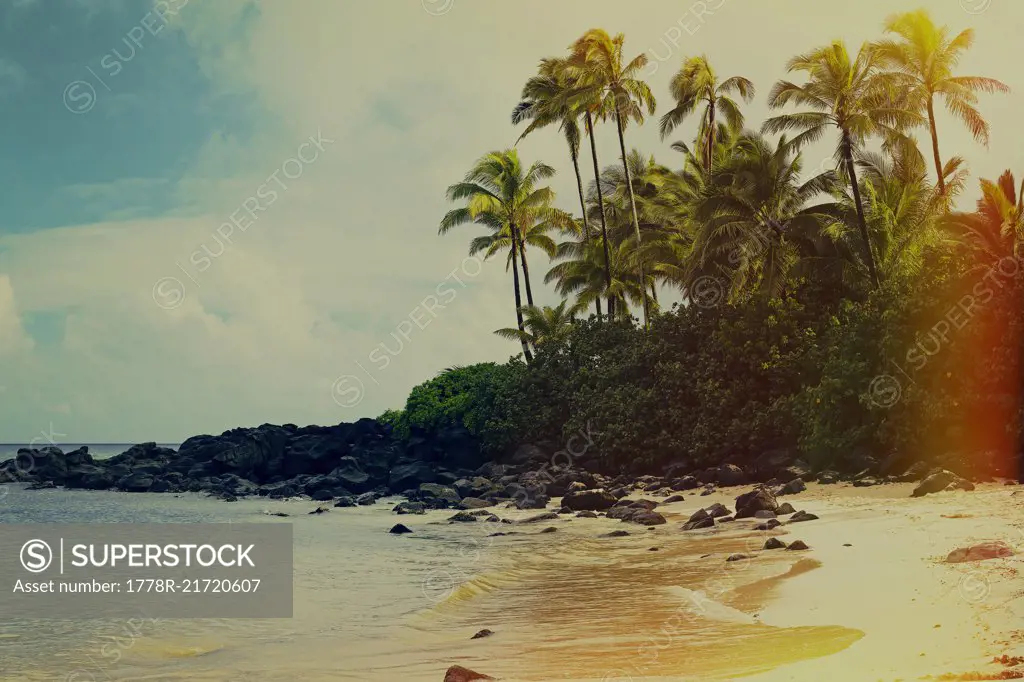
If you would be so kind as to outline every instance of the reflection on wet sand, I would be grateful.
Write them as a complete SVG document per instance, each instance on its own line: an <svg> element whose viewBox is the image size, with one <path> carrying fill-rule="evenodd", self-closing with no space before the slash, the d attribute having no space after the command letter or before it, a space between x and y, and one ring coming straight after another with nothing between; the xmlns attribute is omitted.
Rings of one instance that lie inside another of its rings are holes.
<svg viewBox="0 0 1024 682"><path fill-rule="evenodd" d="M764 544L764 534L738 532L728 537L666 538L651 534L620 539L567 537L543 550L530 538L510 539L505 568L465 583L423 617L439 629L487 627L500 632L477 654L488 663L487 673L516 680L593 679L612 681L638 679L732 679L802 660L830 655L846 648L863 636L863 632L838 626L778 628L758 623L757 613L780 581L814 569L819 563L790 552L762 553L754 559L725 562L730 554L749 551Z"/></svg>

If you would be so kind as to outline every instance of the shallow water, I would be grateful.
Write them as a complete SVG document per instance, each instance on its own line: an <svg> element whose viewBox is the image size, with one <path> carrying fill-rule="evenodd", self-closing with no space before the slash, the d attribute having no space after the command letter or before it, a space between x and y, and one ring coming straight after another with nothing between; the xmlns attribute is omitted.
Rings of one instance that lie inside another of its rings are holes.
<svg viewBox="0 0 1024 682"><path fill-rule="evenodd" d="M780 628L759 624L756 613L771 597L773 586L800 558L784 551L752 561L724 562L726 555L760 547L764 534L732 531L726 537L679 533L677 518L653 531L630 525L630 538L599 538L600 533L627 526L607 519L565 519L528 525L443 523L450 511L400 519L416 532L396 537L385 532L397 520L386 503L310 517L314 502L255 500L228 503L192 495L179 496L55 490L28 492L13 487L0 503L0 522L116 521L121 522L293 522L295 545L294 618L277 620L80 621L3 623L0 614L0 680L186 680L215 681L440 680L447 666L457 663L509 680L545 680L734 679L795 661L836 653L862 637L862 632L836 626ZM497 633L489 638L470 641L472 634L486 627ZM262 514L265 509L293 514L287 521ZM501 517L522 518L529 513L498 509ZM805 559L795 570L813 570L815 562ZM487 537L497 531L522 533L503 537ZM540 535L546 525L559 530Z"/></svg>

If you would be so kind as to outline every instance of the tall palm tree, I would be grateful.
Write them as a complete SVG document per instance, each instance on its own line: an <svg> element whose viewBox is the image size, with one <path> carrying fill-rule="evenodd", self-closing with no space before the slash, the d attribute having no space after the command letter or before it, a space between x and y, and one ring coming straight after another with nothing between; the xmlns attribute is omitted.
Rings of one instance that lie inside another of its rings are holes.
<svg viewBox="0 0 1024 682"><path fill-rule="evenodd" d="M981 256L981 265L989 267L1004 258L1022 257L1024 249L1024 179L1018 189L1012 171L1006 170L995 182L985 179L980 180L982 195L977 202L975 212L958 212L950 214L944 224L957 238Z"/></svg>
<svg viewBox="0 0 1024 682"><path fill-rule="evenodd" d="M551 231L558 228L561 223L572 218L555 209L542 211L549 219L540 220L534 215L524 212L523 222L518 225L519 239L517 252L523 268L523 279L527 296L527 306L534 306L526 247L531 246L538 248L549 256L549 260L557 255L557 245L549 235ZM492 230L492 234L475 237L470 243L469 256L483 253L485 260L500 252L511 249L512 245L512 236L509 231L498 228ZM513 263L510 250L506 260L506 271L512 267Z"/></svg>
<svg viewBox="0 0 1024 682"><path fill-rule="evenodd" d="M718 127L717 114L719 110L732 129L739 130L743 128L744 118L737 103L729 95L735 93L748 103L755 95L754 84L744 77L731 77L720 83L706 56L686 58L681 69L673 77L670 84L670 91L677 105L660 119L660 132L663 140L703 102L705 106L698 135L705 169L711 171Z"/></svg>
<svg viewBox="0 0 1024 682"><path fill-rule="evenodd" d="M513 126L529 120L529 124L517 142L536 130L557 123L566 140L575 174L582 213L584 239L589 242L591 235L579 163L580 141L581 134L579 123L581 113L579 107L572 103L571 96L575 86L565 66L565 60L550 58L541 61L538 75L530 78L524 86L521 100L516 106L512 114ZM595 309L598 319L602 317L600 298L595 300ZM611 279L608 272L607 281Z"/></svg>
<svg viewBox="0 0 1024 682"><path fill-rule="evenodd" d="M546 306L542 307L532 306L527 306L524 310L526 332L515 328L503 328L493 332L503 338L513 340L526 341L536 350L546 343L553 342L557 343L565 338L571 330L575 314L579 312L579 305L570 306L568 300L562 300L556 307Z"/></svg>
<svg viewBox="0 0 1024 682"><path fill-rule="evenodd" d="M622 162L627 181L636 239L638 246L642 241L632 185L630 180L623 128L632 120L639 124L643 122L645 107L649 116L654 114L656 100L648 85L638 77L639 73L648 63L647 55L641 53L626 64L623 56L624 34L618 34L614 38L602 29L591 29L575 42L571 48L572 56L569 61L573 73L579 85L581 101L592 103L595 115L603 119L615 118ZM645 287L643 294L644 326L649 326L650 307ZM643 265L641 261L640 280L645 281Z"/></svg>
<svg viewBox="0 0 1024 682"><path fill-rule="evenodd" d="M922 122L920 115L908 108L895 91L893 82L880 69L880 56L870 45L864 44L853 59L842 41L835 41L829 45L795 57L787 65L788 72L806 72L808 81L802 85L783 80L774 85L769 96L769 103L772 108L779 108L791 103L805 107L805 111L775 116L765 121L762 130L767 133L798 132L792 143L796 149L820 139L832 125L841 133L835 157L843 162L856 205L857 218L870 277L875 287L880 285L867 227L854 160L855 153L867 138L876 135L883 136L888 147L908 144L904 131Z"/></svg>
<svg viewBox="0 0 1024 682"><path fill-rule="evenodd" d="M948 111L962 121L976 140L987 146L989 141L989 124L975 107L978 92L994 93L1010 91L1006 85L995 79L971 76L954 76L953 72L963 54L974 43L974 31L968 28L951 38L947 26L936 26L926 9L891 16L886 20L885 31L897 35L899 40L882 40L875 46L883 62L895 71L896 77L907 90L912 101L927 110L937 182L940 194L946 194L945 169L940 154L933 102L937 94L941 97Z"/></svg>
<svg viewBox="0 0 1024 682"><path fill-rule="evenodd" d="M548 187L538 187L540 182L553 176L555 172L552 167L537 161L528 168L524 168L515 149L490 152L479 159L461 182L451 185L447 191L448 201L459 202L464 201L466 205L448 212L442 220L438 232L443 235L458 225L473 223L481 225L497 235L507 235L513 274L513 282L518 328L524 331L518 262L522 252L523 226L531 226L550 209L555 193ZM525 340L522 345L526 362L532 362L532 354Z"/></svg>

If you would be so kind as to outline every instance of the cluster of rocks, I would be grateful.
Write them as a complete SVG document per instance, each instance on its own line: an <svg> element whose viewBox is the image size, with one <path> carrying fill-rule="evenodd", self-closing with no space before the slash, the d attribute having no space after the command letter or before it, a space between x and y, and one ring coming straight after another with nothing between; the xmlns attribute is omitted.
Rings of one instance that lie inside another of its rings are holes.
<svg viewBox="0 0 1024 682"><path fill-rule="evenodd" d="M891 457L883 463L863 456L840 459L840 471L812 471L808 465L786 452L769 452L745 467L729 463L696 471L683 462L667 465L663 475L605 475L580 468L551 469L548 457L538 448L526 445L501 462L487 461L474 438L463 428L448 428L400 441L392 436L390 428L370 418L331 426L266 425L230 430L218 436L202 435L187 439L176 451L150 443L139 444L110 459L93 459L86 446L66 453L57 447L19 450L16 458L0 463L0 483L21 482L37 487L61 486L72 488L134 492L203 492L230 501L246 496L262 496L275 499L303 496L340 507L372 504L386 495L403 495L407 500L394 509L398 514L419 514L434 509L476 510L507 502L521 509L545 509L553 497L562 497L564 513L588 511L650 526L665 522L651 504L620 503L633 492L670 502L681 501L683 492L707 495L719 488L755 484L759 487L740 500L734 518L745 518L764 505L763 495L779 496L800 493L810 481L826 482L848 481L861 486L894 481L921 481L915 496L956 488L971 489L974 485L956 474L919 463L910 465ZM708 527L708 518L691 518L695 528Z"/></svg>

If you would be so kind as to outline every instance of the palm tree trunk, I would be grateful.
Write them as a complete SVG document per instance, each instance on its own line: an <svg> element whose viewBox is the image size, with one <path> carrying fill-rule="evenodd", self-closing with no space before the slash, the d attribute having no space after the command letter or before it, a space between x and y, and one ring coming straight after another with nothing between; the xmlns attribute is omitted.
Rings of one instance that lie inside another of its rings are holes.
<svg viewBox="0 0 1024 682"><path fill-rule="evenodd" d="M600 212L603 247L605 262L606 285L610 292L612 281L610 266L610 256L606 222L605 207L601 185L599 167L591 113L587 111L586 116L586 122L591 148ZM609 317L614 319L615 313L614 299L608 294L608 309Z"/></svg>
<svg viewBox="0 0 1024 682"><path fill-rule="evenodd" d="M871 278L875 288L879 288L879 280L875 265L874 257L866 224L856 171L852 153L852 142L848 133L843 131L842 145L857 212L859 227L864 244L866 260Z"/></svg>
<svg viewBox="0 0 1024 682"><path fill-rule="evenodd" d="M570 152L576 177L579 197L581 206L585 242L588 246L590 242L590 232L581 173L579 168L578 157L578 150L573 148L570 144ZM595 298L595 307L598 320L601 321L602 315L600 297Z"/></svg>
<svg viewBox="0 0 1024 682"><path fill-rule="evenodd" d="M705 168L709 173L712 169L714 144L716 137L716 111L714 98L712 97L709 102L708 109L709 113L708 118L708 132L706 141L705 158Z"/></svg>
<svg viewBox="0 0 1024 682"><path fill-rule="evenodd" d="M521 235L519 235L519 249L522 261L523 272L528 304L531 308L534 304L526 254L525 244L522 240Z"/></svg>
<svg viewBox="0 0 1024 682"><path fill-rule="evenodd" d="M932 96L929 96L927 107L928 118L933 150L934 160L937 176L937 182L940 195L945 196L945 186L942 163L939 148Z"/></svg>
<svg viewBox="0 0 1024 682"><path fill-rule="evenodd" d="M628 162L624 142L624 133L620 115L616 111L616 120L626 184L631 207L637 243L638 260L640 272L640 285L643 296L643 307L644 329L649 328L649 305L644 267L641 249L641 236L638 215Z"/></svg>
<svg viewBox="0 0 1024 682"><path fill-rule="evenodd" d="M525 337L525 328L522 310L518 264L518 247L517 228L513 225L511 226L512 242L512 262L514 290L518 328L521 335L521 342L525 359L527 363L531 363L533 359L528 343Z"/></svg>

